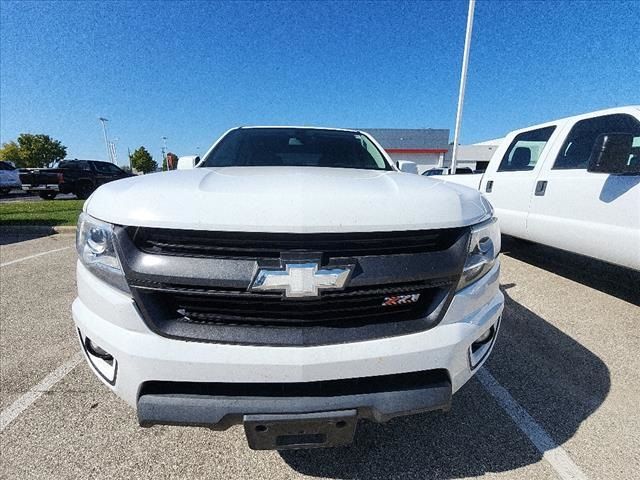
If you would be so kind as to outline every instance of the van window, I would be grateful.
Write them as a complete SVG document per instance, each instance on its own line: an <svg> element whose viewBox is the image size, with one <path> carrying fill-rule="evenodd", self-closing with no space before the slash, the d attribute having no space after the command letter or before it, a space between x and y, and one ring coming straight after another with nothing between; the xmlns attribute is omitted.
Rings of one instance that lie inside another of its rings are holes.
<svg viewBox="0 0 640 480"><path fill-rule="evenodd" d="M602 134L611 133L630 133L636 137L640 136L640 122L630 115L624 114L614 114L582 120L576 123L571 130L556 159L552 169L586 169L594 146L597 138ZM630 158L629 162L634 162L634 158Z"/></svg>
<svg viewBox="0 0 640 480"><path fill-rule="evenodd" d="M503 171L528 171L533 170L545 146L555 129L555 125L543 128L521 133L516 136L505 153L498 168L498 172Z"/></svg>

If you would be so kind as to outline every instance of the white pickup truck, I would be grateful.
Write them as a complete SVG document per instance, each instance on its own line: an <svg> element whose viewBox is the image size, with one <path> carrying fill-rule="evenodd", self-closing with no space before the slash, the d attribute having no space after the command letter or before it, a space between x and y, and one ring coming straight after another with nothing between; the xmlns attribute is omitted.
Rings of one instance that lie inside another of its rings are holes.
<svg viewBox="0 0 640 480"><path fill-rule="evenodd" d="M497 336L504 300L499 288L500 233L489 203L478 191L400 171L373 138L360 131L294 127L254 127L229 130L194 168L119 180L99 187L86 202L78 225L77 299L73 302L73 316L88 364L103 383L137 410L139 423L202 426L220 430L243 423L250 447L257 449L283 449L340 445L351 442L359 418L382 422L399 415L450 408L452 394L468 381L488 357Z"/></svg>
<svg viewBox="0 0 640 480"><path fill-rule="evenodd" d="M493 156L484 174L439 176L435 178L477 188L489 199L495 209L502 233L599 259L640 271L640 106L628 106L594 112L558 120L514 131L508 134Z"/></svg>

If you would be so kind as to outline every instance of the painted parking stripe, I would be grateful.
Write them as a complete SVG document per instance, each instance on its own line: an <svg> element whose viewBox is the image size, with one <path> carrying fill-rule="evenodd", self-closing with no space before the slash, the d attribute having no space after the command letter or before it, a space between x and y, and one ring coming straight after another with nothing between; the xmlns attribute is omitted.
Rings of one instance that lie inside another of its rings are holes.
<svg viewBox="0 0 640 480"><path fill-rule="evenodd" d="M551 437L511 395L505 388L500 385L486 367L479 370L476 376L483 386L499 405L511 418L518 427L522 431L550 465L563 480L587 480L586 476L581 470L571 459L564 449L555 443Z"/></svg>
<svg viewBox="0 0 640 480"><path fill-rule="evenodd" d="M8 407L0 413L0 433L39 398L76 367L81 361L83 357L81 352L77 352L68 360L46 376L43 380L21 396Z"/></svg>
<svg viewBox="0 0 640 480"><path fill-rule="evenodd" d="M68 247L64 247L35 254L25 257L3 263L0 264L0 267L4 267L10 265L28 260L34 258L53 253L65 250L72 248L71 246L66 246Z"/></svg>

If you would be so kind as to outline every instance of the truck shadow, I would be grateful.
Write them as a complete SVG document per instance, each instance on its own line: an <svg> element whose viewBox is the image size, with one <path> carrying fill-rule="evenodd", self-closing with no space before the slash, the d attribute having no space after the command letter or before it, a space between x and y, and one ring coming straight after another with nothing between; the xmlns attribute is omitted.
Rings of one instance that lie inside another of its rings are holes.
<svg viewBox="0 0 640 480"><path fill-rule="evenodd" d="M291 468L306 475L344 479L437 478L455 478L480 475L490 472L505 472L538 462L542 456L477 380L473 379L455 395L450 413L432 413L395 419L385 425L361 422L353 446L331 449L281 451L280 455ZM599 408L610 391L610 377L608 368L597 356L537 315L510 298L506 285L503 289L506 300L501 332L493 353L486 366L493 375L548 433L559 446L573 436L583 421Z"/></svg>
<svg viewBox="0 0 640 480"><path fill-rule="evenodd" d="M547 271L566 278L638 306L640 306L640 272L613 265L605 262L542 245L524 241L503 235L502 254L530 264Z"/></svg>

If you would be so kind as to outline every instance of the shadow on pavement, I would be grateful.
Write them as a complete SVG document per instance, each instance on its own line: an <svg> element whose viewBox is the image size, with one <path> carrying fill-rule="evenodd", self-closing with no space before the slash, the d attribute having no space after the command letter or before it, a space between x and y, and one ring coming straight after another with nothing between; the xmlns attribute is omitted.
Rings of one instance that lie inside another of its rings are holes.
<svg viewBox="0 0 640 480"><path fill-rule="evenodd" d="M14 230L6 230L0 226L0 246L12 244L53 235L55 232L51 229L48 230L43 228L41 231L35 232L32 231L21 233Z"/></svg>
<svg viewBox="0 0 640 480"><path fill-rule="evenodd" d="M279 452L285 462L298 472L308 475L343 479L438 478L455 478L481 475L488 472L504 472L539 462L541 455L476 380L472 380L454 395L452 410L448 413L432 413L395 419L387 424L360 423L353 446L337 449L297 450ZM610 376L607 366L594 354L537 315L510 298L505 290L506 302L500 336L487 366L493 375L551 436L559 446L571 438L582 423L602 404L610 389Z"/></svg>
<svg viewBox="0 0 640 480"><path fill-rule="evenodd" d="M640 272L613 265L605 262L542 245L520 240L503 235L502 254L530 264L547 271L566 278L633 304L640 306Z"/></svg>

